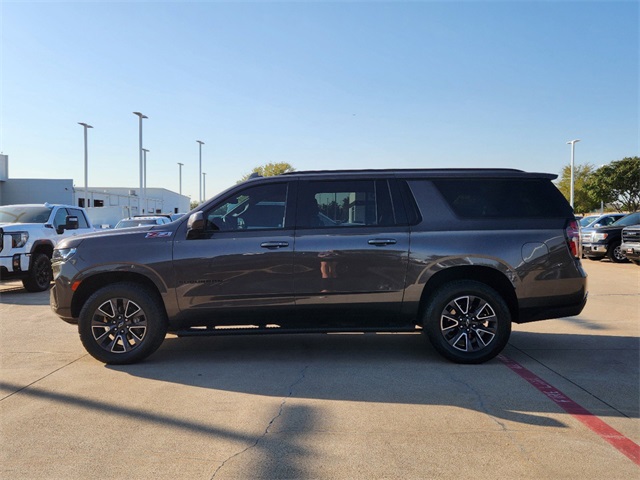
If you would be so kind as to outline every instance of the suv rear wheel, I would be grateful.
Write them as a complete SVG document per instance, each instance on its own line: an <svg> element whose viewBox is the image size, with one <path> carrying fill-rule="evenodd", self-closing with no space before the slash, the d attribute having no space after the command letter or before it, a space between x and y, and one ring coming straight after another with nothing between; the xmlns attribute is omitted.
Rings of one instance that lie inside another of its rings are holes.
<svg viewBox="0 0 640 480"><path fill-rule="evenodd" d="M503 298L493 289L482 283L474 281L455 281L446 284L439 288L430 299L423 318L423 327L433 347L446 358L457 363L473 364L485 362L499 354L507 344L511 331L511 317L510 312Z"/></svg>
<svg viewBox="0 0 640 480"><path fill-rule="evenodd" d="M83 307L79 317L79 335L86 350L96 359L109 364L129 364L142 360L157 350L164 339L168 326L166 314L159 304L159 299L148 289L138 284L124 282L105 286L91 295Z"/></svg>

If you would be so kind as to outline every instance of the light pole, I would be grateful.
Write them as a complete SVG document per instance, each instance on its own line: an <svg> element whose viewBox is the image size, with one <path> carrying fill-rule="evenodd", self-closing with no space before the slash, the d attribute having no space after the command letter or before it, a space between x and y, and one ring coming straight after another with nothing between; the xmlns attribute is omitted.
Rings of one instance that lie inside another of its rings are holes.
<svg viewBox="0 0 640 480"><path fill-rule="evenodd" d="M147 168L146 170L147 162L147 154L150 150L143 148L143 174L144 178L143 185L143 196L145 200L145 204L144 205L146 212L142 212L144 213L148 213L148 207L146 194L147 184Z"/></svg>
<svg viewBox="0 0 640 480"><path fill-rule="evenodd" d="M183 163L178 162L179 168L179 194L182 195L182 169Z"/></svg>
<svg viewBox="0 0 640 480"><path fill-rule="evenodd" d="M202 192L202 145L205 143L199 140L195 140L199 145L199 203L202 203L203 199Z"/></svg>
<svg viewBox="0 0 640 480"><path fill-rule="evenodd" d="M574 205L574 158L575 144L581 140L579 139L575 139L566 143L571 145L571 153L570 176L570 204L573 209Z"/></svg>
<svg viewBox="0 0 640 480"><path fill-rule="evenodd" d="M83 207L87 208L89 206L88 189L88 143L87 138L88 138L87 134L88 128L93 128L92 126L82 122L78 122L79 125L83 126L84 134L84 191L85 198Z"/></svg>
<svg viewBox="0 0 640 480"><path fill-rule="evenodd" d="M202 174L202 179L203 191L204 199L206 199L206 174L204 171Z"/></svg>
<svg viewBox="0 0 640 480"><path fill-rule="evenodd" d="M147 119L147 116L139 112L132 112L139 117L139 164L140 186L140 190L139 207L143 200L144 177L143 158L143 138L142 123L143 119ZM140 215L143 212L139 211ZM138 210L141 210L140 206Z"/></svg>

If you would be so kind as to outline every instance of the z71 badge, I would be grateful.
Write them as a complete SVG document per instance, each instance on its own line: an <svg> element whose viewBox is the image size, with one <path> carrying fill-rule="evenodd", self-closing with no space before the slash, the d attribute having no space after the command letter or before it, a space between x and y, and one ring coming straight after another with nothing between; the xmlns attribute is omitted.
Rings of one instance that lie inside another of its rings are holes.
<svg viewBox="0 0 640 480"><path fill-rule="evenodd" d="M170 237L172 233L172 232L165 231L161 231L159 232L148 232L145 237L146 238L153 238Z"/></svg>

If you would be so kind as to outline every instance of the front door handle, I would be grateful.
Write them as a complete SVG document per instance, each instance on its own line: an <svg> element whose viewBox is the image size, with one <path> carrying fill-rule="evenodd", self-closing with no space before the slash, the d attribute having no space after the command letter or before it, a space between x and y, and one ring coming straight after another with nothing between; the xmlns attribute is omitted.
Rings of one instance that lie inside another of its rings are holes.
<svg viewBox="0 0 640 480"><path fill-rule="evenodd" d="M289 242L264 242L259 245L263 248L270 249L275 249L284 248L289 246Z"/></svg>
<svg viewBox="0 0 640 480"><path fill-rule="evenodd" d="M396 240L394 239L371 239L367 241L369 245L382 246L392 245L396 244Z"/></svg>

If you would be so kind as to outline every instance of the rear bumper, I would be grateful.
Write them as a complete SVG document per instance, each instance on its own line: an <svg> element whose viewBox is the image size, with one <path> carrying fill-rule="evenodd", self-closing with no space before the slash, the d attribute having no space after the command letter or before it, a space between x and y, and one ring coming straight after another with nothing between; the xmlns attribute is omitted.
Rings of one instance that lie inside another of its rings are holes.
<svg viewBox="0 0 640 480"><path fill-rule="evenodd" d="M583 297L575 303L566 305L553 307L554 306L535 307L520 309L519 313L519 317L516 323L525 323L542 320L567 317L579 315L586 305L588 293L585 290Z"/></svg>

